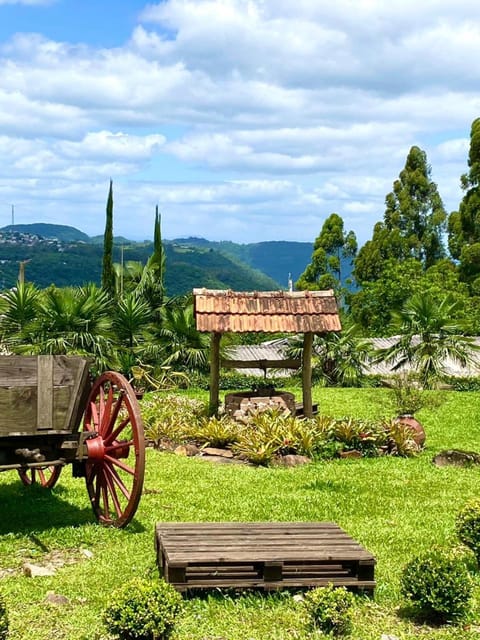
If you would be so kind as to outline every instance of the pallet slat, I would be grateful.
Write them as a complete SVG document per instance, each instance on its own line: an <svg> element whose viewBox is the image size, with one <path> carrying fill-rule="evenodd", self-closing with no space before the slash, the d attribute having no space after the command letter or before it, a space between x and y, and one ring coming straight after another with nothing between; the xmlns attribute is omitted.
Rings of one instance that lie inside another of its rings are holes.
<svg viewBox="0 0 480 640"><path fill-rule="evenodd" d="M286 588L320 586L330 584L371 591L375 588L374 572L375 558L333 522L310 523L159 523L156 527L157 562L165 579L182 592L188 589L237 588L261 588L268 590Z"/></svg>

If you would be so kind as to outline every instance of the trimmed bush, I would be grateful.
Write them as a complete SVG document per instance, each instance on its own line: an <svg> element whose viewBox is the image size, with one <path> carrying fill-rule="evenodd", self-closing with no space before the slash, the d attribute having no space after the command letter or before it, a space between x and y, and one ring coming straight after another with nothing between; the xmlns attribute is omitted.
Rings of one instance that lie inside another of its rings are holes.
<svg viewBox="0 0 480 640"><path fill-rule="evenodd" d="M3 597L0 593L0 640L6 640L8 636L9 632L9 624L7 611L5 602Z"/></svg>
<svg viewBox="0 0 480 640"><path fill-rule="evenodd" d="M103 621L109 632L122 640L164 640L168 638L173 630L176 619L182 608L183 601L181 595L169 584L162 580L152 581L138 578L134 578L123 585L112 593L110 601L104 612Z"/></svg>
<svg viewBox="0 0 480 640"><path fill-rule="evenodd" d="M352 625L353 613L354 596L343 587L336 588L331 584L326 587L322 587L314 589L306 593L304 603L309 619L310 625L326 634L338 636L350 633Z"/></svg>
<svg viewBox="0 0 480 640"><path fill-rule="evenodd" d="M480 564L480 499L476 499L468 502L459 513L456 520L456 531L461 542L471 549L475 555L476 559Z"/></svg>
<svg viewBox="0 0 480 640"><path fill-rule="evenodd" d="M401 586L402 594L410 600L415 608L429 618L444 622L463 618L469 611L473 585L472 580L463 558L450 551L438 549L433 550L410 561L404 568L401 579Z"/></svg>

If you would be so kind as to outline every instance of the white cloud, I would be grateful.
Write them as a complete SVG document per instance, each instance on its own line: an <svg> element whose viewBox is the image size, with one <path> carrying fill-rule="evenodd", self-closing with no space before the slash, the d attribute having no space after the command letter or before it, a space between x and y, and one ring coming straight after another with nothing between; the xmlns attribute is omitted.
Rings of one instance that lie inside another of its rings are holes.
<svg viewBox="0 0 480 640"><path fill-rule="evenodd" d="M115 48L94 48L86 43L74 44L50 40L41 34L16 33L0 45L0 204L18 201L19 209L37 216L67 215L82 206L81 223L101 231L107 178L114 177L120 234L151 235L150 216L156 200L164 204L165 235L216 235L234 233L238 240L290 237L312 241L327 215L336 210L366 240L375 221L383 215L385 196L404 164L409 149L414 143L425 149L448 209L458 207L460 174L465 171L471 121L480 115L480 6L476 0L460 0L454 5L448 0L338 0L332 4L313 0L166 0L145 8L128 42ZM136 222L129 221L132 209L140 216Z"/></svg>

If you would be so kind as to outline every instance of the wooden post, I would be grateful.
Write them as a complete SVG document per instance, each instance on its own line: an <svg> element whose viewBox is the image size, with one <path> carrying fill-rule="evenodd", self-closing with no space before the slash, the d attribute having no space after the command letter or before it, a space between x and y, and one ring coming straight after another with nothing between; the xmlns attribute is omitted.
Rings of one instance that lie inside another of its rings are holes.
<svg viewBox="0 0 480 640"><path fill-rule="evenodd" d="M313 418L312 390L311 387L312 369L312 365L311 361L312 357L313 337L313 333L309 332L304 334L303 349L302 389L303 393L303 413L306 418Z"/></svg>
<svg viewBox="0 0 480 640"><path fill-rule="evenodd" d="M214 415L217 413L219 405L219 387L220 365L220 347L221 333L214 332L211 337L210 370L210 388L209 411L209 415Z"/></svg>

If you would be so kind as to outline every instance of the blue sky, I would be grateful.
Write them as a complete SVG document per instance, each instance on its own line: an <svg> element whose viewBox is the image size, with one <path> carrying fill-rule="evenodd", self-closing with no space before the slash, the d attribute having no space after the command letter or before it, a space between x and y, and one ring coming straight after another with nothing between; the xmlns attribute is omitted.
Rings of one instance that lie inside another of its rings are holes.
<svg viewBox="0 0 480 640"><path fill-rule="evenodd" d="M11 205L15 204L16 222L47 222L73 225L94 236L103 232L108 180L114 179L114 232L137 240L152 237L155 204L160 206L164 238L192 235L243 242L290 239L312 242L332 211L340 214L362 243L370 238L374 223L383 217L384 200L414 144L425 150L447 210L456 209L462 196L459 176L466 171L471 121L480 116L480 6L477 0L423 0L337 0L334 4L310 0L167 0L148 3L133 0L0 0L0 227L11 222Z"/></svg>

